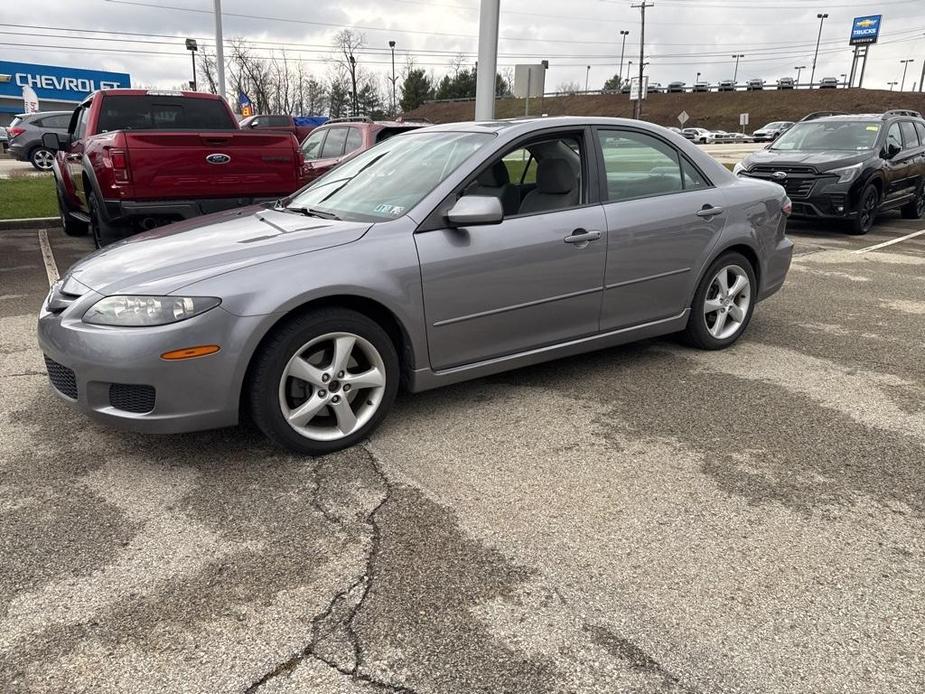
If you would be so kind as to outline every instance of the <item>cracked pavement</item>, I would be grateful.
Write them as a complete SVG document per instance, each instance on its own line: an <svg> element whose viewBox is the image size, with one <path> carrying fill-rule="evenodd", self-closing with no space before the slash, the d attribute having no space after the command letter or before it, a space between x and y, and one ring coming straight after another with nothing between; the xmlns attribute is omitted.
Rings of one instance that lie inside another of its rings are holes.
<svg viewBox="0 0 925 694"><path fill-rule="evenodd" d="M731 350L712 354L685 349L670 339L647 341L400 399L384 426L363 446L312 461L273 449L251 426L165 438L122 433L91 423L52 397L34 337L34 317L48 286L35 231L0 231L0 692L8 693L149 692L281 694L462 693L922 692L925 688L925 361L925 236L859 255L854 251L925 227L889 216L863 239L799 223L791 225L798 252L785 290L758 308L747 336ZM48 232L61 270L88 251L87 242Z"/></svg>

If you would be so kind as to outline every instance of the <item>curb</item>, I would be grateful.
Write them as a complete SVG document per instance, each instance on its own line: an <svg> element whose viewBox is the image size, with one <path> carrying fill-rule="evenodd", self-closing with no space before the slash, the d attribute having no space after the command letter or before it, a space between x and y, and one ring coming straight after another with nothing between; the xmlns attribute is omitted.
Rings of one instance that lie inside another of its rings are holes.
<svg viewBox="0 0 925 694"><path fill-rule="evenodd" d="M16 219L8 219L0 220L0 231L8 230L29 229L56 227L60 227L61 223L60 217L53 217L32 218Z"/></svg>

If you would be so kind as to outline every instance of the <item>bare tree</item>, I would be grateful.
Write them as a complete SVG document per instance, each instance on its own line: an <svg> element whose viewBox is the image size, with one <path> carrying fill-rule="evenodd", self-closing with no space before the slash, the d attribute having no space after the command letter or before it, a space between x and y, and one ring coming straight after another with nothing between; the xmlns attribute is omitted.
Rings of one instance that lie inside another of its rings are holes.
<svg viewBox="0 0 925 694"><path fill-rule="evenodd" d="M344 29L336 34L334 41L334 47L338 51L338 55L335 59L336 64L343 68L349 76L352 96L352 116L358 116L357 87L357 64L356 53L366 45L365 35L361 33L355 33L349 29Z"/></svg>

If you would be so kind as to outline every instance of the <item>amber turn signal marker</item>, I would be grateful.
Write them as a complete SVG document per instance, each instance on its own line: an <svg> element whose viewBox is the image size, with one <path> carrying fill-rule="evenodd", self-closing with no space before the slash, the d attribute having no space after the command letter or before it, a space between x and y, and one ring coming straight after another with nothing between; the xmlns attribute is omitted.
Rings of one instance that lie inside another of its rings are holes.
<svg viewBox="0 0 925 694"><path fill-rule="evenodd" d="M204 356L216 353L221 349L218 345L203 345L198 346L174 350L162 354L161 358L165 360L182 360Z"/></svg>

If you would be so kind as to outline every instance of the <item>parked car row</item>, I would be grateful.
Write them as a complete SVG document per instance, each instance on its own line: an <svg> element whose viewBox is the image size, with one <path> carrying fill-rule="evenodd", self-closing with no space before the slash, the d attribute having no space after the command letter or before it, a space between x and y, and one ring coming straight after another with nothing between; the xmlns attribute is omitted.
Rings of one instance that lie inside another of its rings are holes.
<svg viewBox="0 0 925 694"><path fill-rule="evenodd" d="M752 137L744 133L732 132L717 130L712 130L696 127L690 127L680 131L681 135L697 144L743 143L752 141Z"/></svg>
<svg viewBox="0 0 925 694"><path fill-rule="evenodd" d="M659 83L648 83L647 93L672 93L695 92L708 92L712 91L723 92L742 90L749 91L758 91L767 89L790 90L803 87L825 89L846 86L835 77L825 77L813 85L798 85L792 77L782 77L773 84L769 86L765 80L758 78L753 78L741 83L731 79L721 80L715 83L700 81L690 85L682 81L672 81L665 88ZM627 94L631 91L629 83L625 82L620 89L621 93Z"/></svg>

